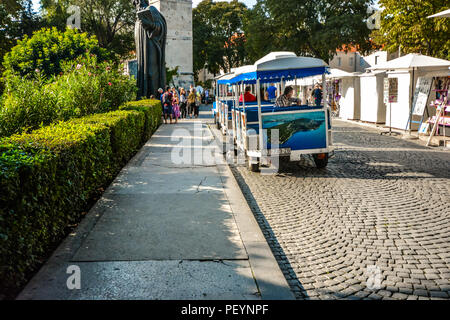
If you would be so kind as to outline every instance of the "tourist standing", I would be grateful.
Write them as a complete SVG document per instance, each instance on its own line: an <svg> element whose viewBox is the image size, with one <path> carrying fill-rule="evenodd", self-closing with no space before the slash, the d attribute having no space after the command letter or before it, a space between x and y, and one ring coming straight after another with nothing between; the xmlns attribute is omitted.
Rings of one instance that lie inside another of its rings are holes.
<svg viewBox="0 0 450 320"><path fill-rule="evenodd" d="M175 123L177 123L178 119L180 116L180 111L179 100L177 92L174 92L173 95L172 112L172 114L175 119Z"/></svg>
<svg viewBox="0 0 450 320"><path fill-rule="evenodd" d="M191 88L190 91L188 98L188 109L189 117L192 118L192 113L195 109L196 99L195 89Z"/></svg>
<svg viewBox="0 0 450 320"><path fill-rule="evenodd" d="M315 104L315 106L319 107L321 105L322 97L322 90L320 85L318 84L316 84L314 90L312 92L312 96L314 100Z"/></svg>
<svg viewBox="0 0 450 320"><path fill-rule="evenodd" d="M164 118L165 124L167 124L167 121L170 116L170 123L172 123L172 100L173 96L168 86L162 97L162 101Z"/></svg>
<svg viewBox="0 0 450 320"><path fill-rule="evenodd" d="M201 96L200 92L197 91L196 94L196 99L194 109L194 114L195 118L198 118L199 112L199 108L201 104Z"/></svg>
<svg viewBox="0 0 450 320"><path fill-rule="evenodd" d="M187 99L186 92L183 87L182 89L181 87L180 92L180 104L181 118L184 119L187 117Z"/></svg>

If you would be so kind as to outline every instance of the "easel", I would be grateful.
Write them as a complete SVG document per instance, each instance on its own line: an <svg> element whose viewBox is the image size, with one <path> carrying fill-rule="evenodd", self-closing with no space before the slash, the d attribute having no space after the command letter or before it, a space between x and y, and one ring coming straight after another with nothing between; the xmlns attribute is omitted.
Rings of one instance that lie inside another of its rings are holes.
<svg viewBox="0 0 450 320"><path fill-rule="evenodd" d="M437 110L438 112L436 116L435 122L433 126L433 128L428 139L426 146L429 146L430 143L433 136L434 136L437 129L439 125L439 122L441 118L444 113L446 106L447 99L444 99L440 106ZM444 129L445 127L445 120L443 123Z"/></svg>
<svg viewBox="0 0 450 320"><path fill-rule="evenodd" d="M398 135L400 133L396 132L392 132L392 105L391 107L392 103L394 97L393 96L389 97L389 131L387 132L383 132L379 133L382 135L385 134L390 136L394 135Z"/></svg>

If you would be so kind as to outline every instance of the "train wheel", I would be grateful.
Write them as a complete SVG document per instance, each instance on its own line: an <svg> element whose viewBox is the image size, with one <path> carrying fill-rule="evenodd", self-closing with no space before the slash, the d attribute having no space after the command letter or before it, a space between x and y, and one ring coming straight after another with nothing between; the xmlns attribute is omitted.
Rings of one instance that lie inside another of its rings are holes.
<svg viewBox="0 0 450 320"><path fill-rule="evenodd" d="M314 154L313 157L315 163L317 168L324 168L327 166L328 162L328 153L323 153L321 154Z"/></svg>

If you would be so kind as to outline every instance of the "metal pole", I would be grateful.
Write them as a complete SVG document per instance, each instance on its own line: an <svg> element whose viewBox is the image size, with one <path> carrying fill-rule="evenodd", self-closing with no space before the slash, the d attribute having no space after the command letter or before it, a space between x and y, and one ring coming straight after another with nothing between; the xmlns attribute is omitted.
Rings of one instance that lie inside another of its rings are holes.
<svg viewBox="0 0 450 320"><path fill-rule="evenodd" d="M257 96L258 110L258 114L259 134L259 141L261 156L262 158L263 146L263 134L262 121L261 102L260 84L260 80L258 78L256 82L257 90Z"/></svg>
<svg viewBox="0 0 450 320"><path fill-rule="evenodd" d="M412 127L412 115L413 109L414 91L415 87L414 74L415 68L414 66L412 72L411 89L411 93L410 106L409 121L408 119L409 127L409 134L411 137Z"/></svg>

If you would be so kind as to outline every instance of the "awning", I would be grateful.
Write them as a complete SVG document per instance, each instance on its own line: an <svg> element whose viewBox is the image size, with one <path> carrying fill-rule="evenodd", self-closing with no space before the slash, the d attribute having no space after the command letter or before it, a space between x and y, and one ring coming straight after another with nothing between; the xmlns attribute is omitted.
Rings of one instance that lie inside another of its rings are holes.
<svg viewBox="0 0 450 320"><path fill-rule="evenodd" d="M278 82L282 79L287 80L291 80L297 78L302 78L327 73L329 68L323 60L309 57L297 57L294 53L284 52L274 52L257 61L254 65L242 67L235 70L236 75L231 81L231 83L238 83L242 82L247 83L256 83L257 78L262 83Z"/></svg>

